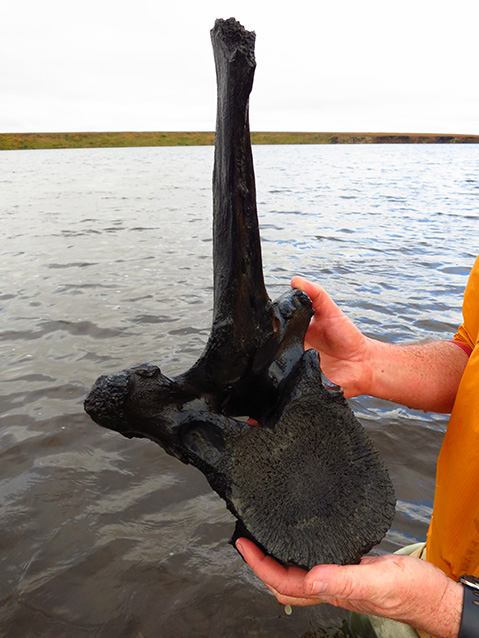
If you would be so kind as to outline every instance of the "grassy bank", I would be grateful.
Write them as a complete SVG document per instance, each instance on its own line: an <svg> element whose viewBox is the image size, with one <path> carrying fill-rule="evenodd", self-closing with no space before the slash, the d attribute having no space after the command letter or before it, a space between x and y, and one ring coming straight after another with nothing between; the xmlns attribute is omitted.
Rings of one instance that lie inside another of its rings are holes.
<svg viewBox="0 0 479 638"><path fill-rule="evenodd" d="M0 150L37 149L69 148L167 146L194 146L214 144L214 132L83 132L81 133L0 133ZM253 144L366 144L401 143L479 143L479 135L390 134L386 133L312 133L290 132L253 132L251 136Z"/></svg>

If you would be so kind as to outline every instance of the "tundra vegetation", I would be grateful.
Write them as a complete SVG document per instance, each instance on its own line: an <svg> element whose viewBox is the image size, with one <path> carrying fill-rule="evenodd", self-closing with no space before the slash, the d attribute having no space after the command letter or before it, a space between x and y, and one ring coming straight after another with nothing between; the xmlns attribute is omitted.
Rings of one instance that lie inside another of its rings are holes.
<svg viewBox="0 0 479 638"><path fill-rule="evenodd" d="M75 148L130 147L157 146L193 146L214 145L215 132L86 132L42 133L0 133L0 150ZM410 143L418 144L459 143L479 143L479 135L414 134L375 133L277 132L251 132L251 141L253 145L294 144L353 144Z"/></svg>

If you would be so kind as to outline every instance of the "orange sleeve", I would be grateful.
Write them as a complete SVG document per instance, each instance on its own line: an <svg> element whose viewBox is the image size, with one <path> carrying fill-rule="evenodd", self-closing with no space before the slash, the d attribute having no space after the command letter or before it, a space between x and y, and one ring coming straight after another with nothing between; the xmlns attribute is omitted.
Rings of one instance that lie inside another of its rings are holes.
<svg viewBox="0 0 479 638"><path fill-rule="evenodd" d="M463 307L463 322L454 337L454 341L465 345L472 351L477 341L479 326L479 256L475 262L470 274L464 298Z"/></svg>

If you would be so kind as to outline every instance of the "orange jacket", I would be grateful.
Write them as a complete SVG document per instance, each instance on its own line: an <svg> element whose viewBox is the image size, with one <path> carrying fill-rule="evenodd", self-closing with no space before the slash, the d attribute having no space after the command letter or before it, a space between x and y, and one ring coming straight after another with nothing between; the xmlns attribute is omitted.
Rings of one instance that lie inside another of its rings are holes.
<svg viewBox="0 0 479 638"><path fill-rule="evenodd" d="M449 576L456 580L463 574L479 575L479 350L477 346L479 335L479 256L471 272L464 297L463 312L463 323L454 338L457 342L466 345L472 352L461 380L451 416L438 461L433 514L427 537L427 560L440 568Z"/></svg>

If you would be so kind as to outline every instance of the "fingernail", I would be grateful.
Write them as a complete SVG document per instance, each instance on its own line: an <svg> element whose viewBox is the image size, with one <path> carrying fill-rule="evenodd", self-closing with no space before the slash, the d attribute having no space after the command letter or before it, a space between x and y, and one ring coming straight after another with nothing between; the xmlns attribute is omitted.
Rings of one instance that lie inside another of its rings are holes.
<svg viewBox="0 0 479 638"><path fill-rule="evenodd" d="M310 590L310 594L319 594L324 593L327 589L328 585L327 583L322 581L317 580L312 583Z"/></svg>
<svg viewBox="0 0 479 638"><path fill-rule="evenodd" d="M237 549L240 553L242 556L243 554L244 548L242 543L240 542L242 541L236 541L235 545Z"/></svg>

